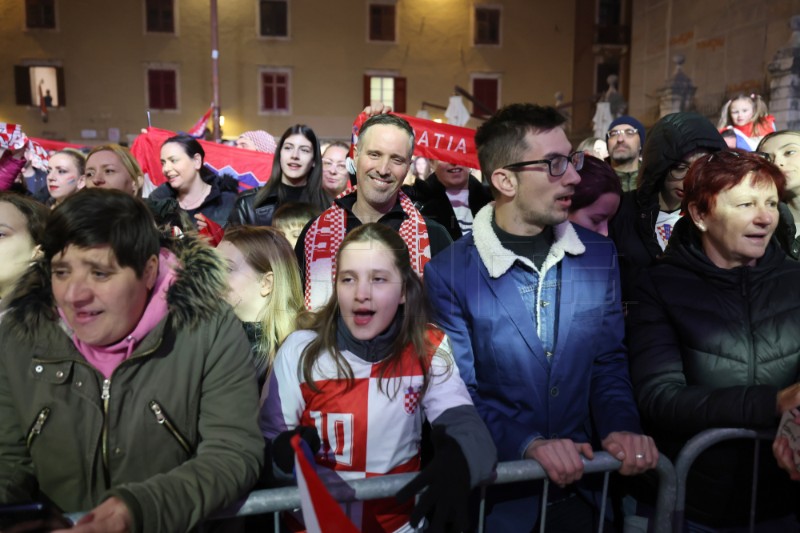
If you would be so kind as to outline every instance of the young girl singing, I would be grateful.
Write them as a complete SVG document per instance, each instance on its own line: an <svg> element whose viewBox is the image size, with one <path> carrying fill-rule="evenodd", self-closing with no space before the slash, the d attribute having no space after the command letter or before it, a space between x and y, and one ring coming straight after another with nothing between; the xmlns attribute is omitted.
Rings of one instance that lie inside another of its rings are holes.
<svg viewBox="0 0 800 533"><path fill-rule="evenodd" d="M764 136L775 131L775 117L769 114L766 104L759 94L739 94L731 99L723 106L717 128L722 132L727 129L732 129L736 135L737 142L736 147L749 151L753 151Z"/></svg>
<svg viewBox="0 0 800 533"><path fill-rule="evenodd" d="M394 497L350 506L350 518L362 532L411 531L425 514L433 514L433 526L453 522L459 531L467 527L469 489L491 475L497 454L489 433L478 415L453 360L449 340L443 332L429 323L421 281L410 265L407 247L401 237L388 227L374 223L358 227L346 236L335 259L335 290L329 302L316 313L303 314L299 322L305 329L291 333L278 352L260 420L263 436L270 441L274 465L289 474L294 461L288 447L289 436L297 431L308 441L321 443L316 454L317 463L334 471L341 479L351 480L380 475L419 471L422 423L430 420L436 455L419 476ZM412 495L425 486L429 487L412 514Z"/></svg>

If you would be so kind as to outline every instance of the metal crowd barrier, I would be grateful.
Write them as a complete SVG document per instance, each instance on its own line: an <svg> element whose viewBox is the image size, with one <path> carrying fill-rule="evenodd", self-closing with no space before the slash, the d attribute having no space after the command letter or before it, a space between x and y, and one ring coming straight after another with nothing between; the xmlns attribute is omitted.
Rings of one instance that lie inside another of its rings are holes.
<svg viewBox="0 0 800 533"><path fill-rule="evenodd" d="M253 491L244 502L215 514L214 519L274 513L275 532L280 531L280 512L301 508L300 495L296 486ZM522 481L544 480L544 496L542 500L542 525L546 511L546 502L549 483L545 472L539 463L532 459L499 463L496 470L496 477L493 482L481 488L479 523L479 533L483 533L484 525L486 489L495 484L504 484ZM659 479L658 494L652 532L657 533L668 533L672 531L672 517L675 506L677 484L673 464L661 454L656 469ZM334 498L344 503L392 497L417 474L412 473L390 475L348 482L349 488L348 495L344 496L333 493ZM606 501L606 493L610 473L618 469L621 463L606 452L595 452L593 460L583 459L585 474L604 473L604 488L602 501ZM86 513L73 513L66 516L74 522ZM600 531L602 531L604 507L600 519Z"/></svg>
<svg viewBox="0 0 800 533"><path fill-rule="evenodd" d="M751 490L751 501L749 531L755 531L755 507L757 494L758 466L761 440L773 440L775 436L774 432L761 432L754 430L735 428L721 428L702 431L689 440L681 450L675 462L675 472L677 480L677 488L675 500L675 510L673 516L673 533L682 533L684 524L686 497L686 488L688 473L694 462L701 453L713 445L726 440L739 439L754 439L753 484Z"/></svg>

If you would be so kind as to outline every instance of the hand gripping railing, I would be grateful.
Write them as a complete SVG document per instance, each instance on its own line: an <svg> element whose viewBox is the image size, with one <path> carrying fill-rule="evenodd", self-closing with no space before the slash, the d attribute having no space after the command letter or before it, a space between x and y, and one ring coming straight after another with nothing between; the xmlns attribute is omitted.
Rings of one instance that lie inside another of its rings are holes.
<svg viewBox="0 0 800 533"><path fill-rule="evenodd" d="M755 506L757 493L758 463L761 440L770 440L774 439L774 433L761 432L754 430L738 428L719 428L705 430L692 437L683 447L678 455L674 465L677 484L675 500L675 508L673 518L673 532L678 533L682 532L685 515L686 493L686 488L688 473L694 462L701 453L710 447L722 441L736 439L755 439L753 471L753 483L751 491L750 532L755 531Z"/></svg>
<svg viewBox="0 0 800 533"><path fill-rule="evenodd" d="M274 513L276 532L280 530L279 511L299 509L300 505L300 495L296 486L253 491L243 502L216 513L212 518L216 519L230 517ZM335 498L344 503L392 497L406 484L414 478L415 474L408 473L376 477L347 482L349 489L346 494L331 493ZM520 460L497 464L496 478L488 484L481 487L480 517L479 531L483 532L486 490L492 485L534 480L544 480L544 496L542 500L542 513L546 511L546 496L549 483L546 479L546 473L540 464L533 460ZM656 468L659 478L659 484L653 532L658 533L669 533L672 528L671 520L676 498L676 476L672 463L661 454ZM605 500L609 474L621 467L621 462L604 452L595 452L593 461L584 459L584 474L605 473L603 501ZM73 513L66 516L74 522L86 513ZM603 519L601 514L601 532Z"/></svg>

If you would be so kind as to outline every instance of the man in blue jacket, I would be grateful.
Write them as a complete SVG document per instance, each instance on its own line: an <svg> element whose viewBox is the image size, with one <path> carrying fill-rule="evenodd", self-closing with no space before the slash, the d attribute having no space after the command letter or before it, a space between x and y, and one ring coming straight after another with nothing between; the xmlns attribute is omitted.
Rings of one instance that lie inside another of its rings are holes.
<svg viewBox="0 0 800 533"><path fill-rule="evenodd" d="M593 520L593 506L569 485L581 478L583 471L581 456L591 459L594 444L622 460L621 474L636 475L655 466L659 456L652 439L642 434L628 371L615 249L611 240L567 222L568 211L584 155L573 151L561 126L565 119L553 108L517 103L500 110L477 130L476 141L482 172L489 179L495 201L475 216L473 232L436 256L425 268L425 282L440 325L451 338L459 370L480 413L494 437L500 461L531 458L540 462L556 486L550 489L547 527L582 530L581 519ZM488 531L530 531L537 519L536 483L495 488L487 521Z"/></svg>

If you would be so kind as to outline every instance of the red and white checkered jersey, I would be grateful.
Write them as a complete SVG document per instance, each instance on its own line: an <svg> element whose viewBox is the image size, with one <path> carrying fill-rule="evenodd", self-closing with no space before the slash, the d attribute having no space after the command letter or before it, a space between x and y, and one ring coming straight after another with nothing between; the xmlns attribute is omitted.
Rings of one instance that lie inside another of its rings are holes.
<svg viewBox="0 0 800 533"><path fill-rule="evenodd" d="M265 420L262 412L262 429L265 423L275 429L275 433L301 425L315 426L323 444L316 458L318 463L332 469L345 481L387 474L418 471L422 423L425 418L432 422L445 411L454 407L473 404L453 359L449 339L442 331L431 327L427 336L437 348L430 361L428 390L422 396L423 376L412 346L407 347L396 370L385 374L381 380L382 391L377 387L381 363L368 363L347 350L342 353L352 370L354 379L350 388L346 379L338 378L334 359L327 352L319 357L313 373L319 392L313 391L303 380L299 362L303 350L316 334L310 331L296 331L288 337L278 352L274 366L274 379L268 404L279 398L280 406L264 411L281 420ZM393 498L365 503L351 518L362 531L396 531L406 526L411 506L398 506Z"/></svg>

